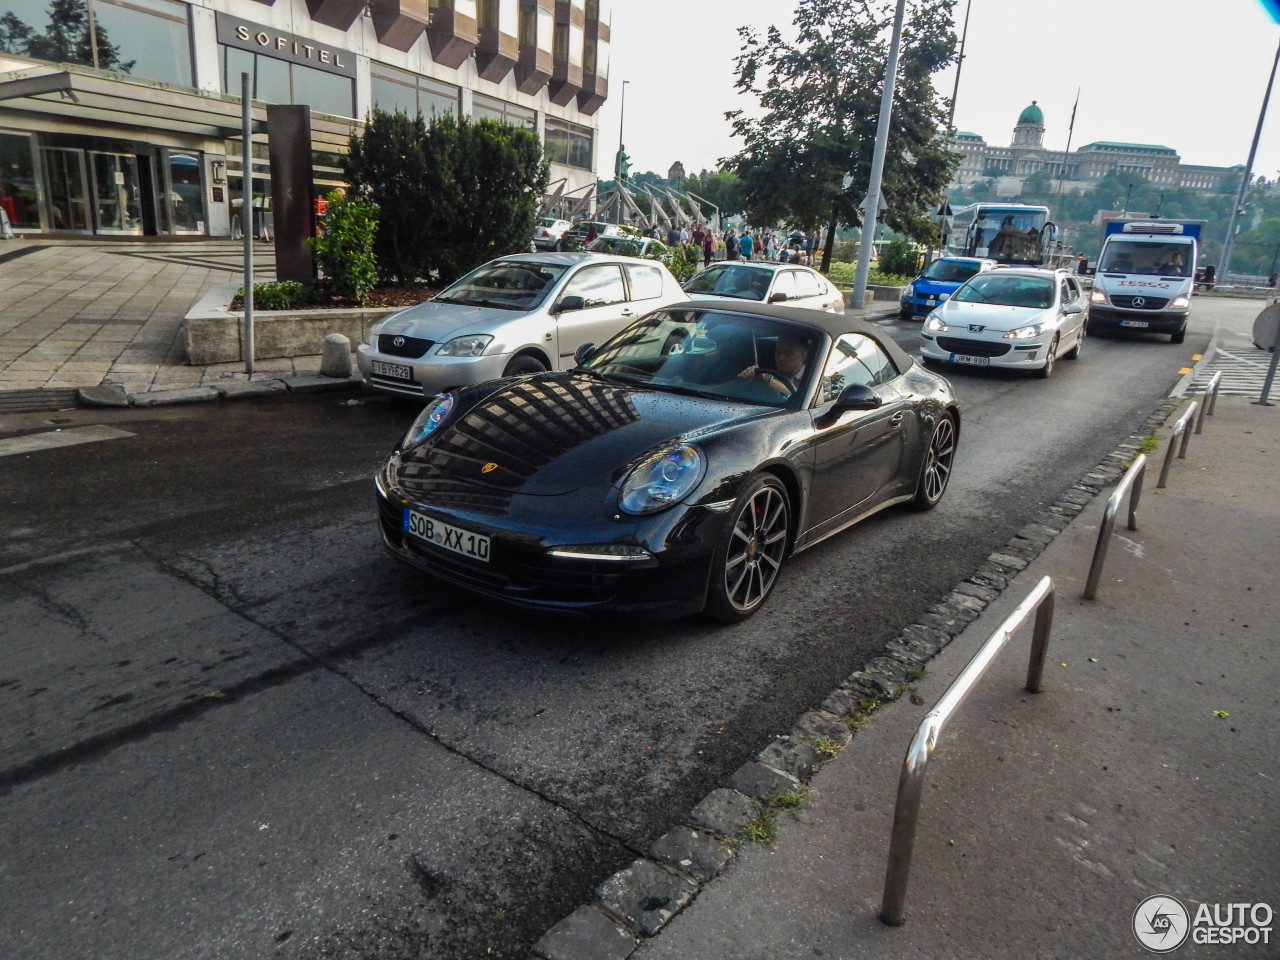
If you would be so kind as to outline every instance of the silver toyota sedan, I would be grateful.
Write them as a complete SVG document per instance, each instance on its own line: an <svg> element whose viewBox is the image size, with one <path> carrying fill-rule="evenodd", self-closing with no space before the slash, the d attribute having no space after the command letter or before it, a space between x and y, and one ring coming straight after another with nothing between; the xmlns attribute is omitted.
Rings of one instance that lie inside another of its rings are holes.
<svg viewBox="0 0 1280 960"><path fill-rule="evenodd" d="M506 256L484 264L423 303L391 314L374 324L357 351L357 364L368 389L425 400L454 388L506 376L572 368L576 350L585 343L602 344L634 319L664 305L688 299L673 276L661 262L594 253L537 253Z"/></svg>

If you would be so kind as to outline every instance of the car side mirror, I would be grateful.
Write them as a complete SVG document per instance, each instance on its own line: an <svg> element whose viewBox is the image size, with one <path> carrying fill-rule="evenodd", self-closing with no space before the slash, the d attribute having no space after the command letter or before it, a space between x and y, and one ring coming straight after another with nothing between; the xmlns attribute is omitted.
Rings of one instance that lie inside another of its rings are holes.
<svg viewBox="0 0 1280 960"><path fill-rule="evenodd" d="M578 347L574 354L574 358L576 366L581 366L593 357L597 352L597 346L593 343L589 342L583 344Z"/></svg>
<svg viewBox="0 0 1280 960"><path fill-rule="evenodd" d="M773 303L786 302L789 298L785 292L779 291L770 295L768 302L772 304Z"/></svg>
<svg viewBox="0 0 1280 960"><path fill-rule="evenodd" d="M561 313L584 309L585 303L583 296L570 295L562 298L558 303L556 309L556 313Z"/></svg>
<svg viewBox="0 0 1280 960"><path fill-rule="evenodd" d="M1071 303L1064 305L1064 314L1071 315L1082 313L1084 311L1084 307L1077 303Z"/></svg>
<svg viewBox="0 0 1280 960"><path fill-rule="evenodd" d="M883 404L883 400L872 388L864 384L854 383L844 387L834 403L837 412L842 412L848 410L870 410L879 408Z"/></svg>

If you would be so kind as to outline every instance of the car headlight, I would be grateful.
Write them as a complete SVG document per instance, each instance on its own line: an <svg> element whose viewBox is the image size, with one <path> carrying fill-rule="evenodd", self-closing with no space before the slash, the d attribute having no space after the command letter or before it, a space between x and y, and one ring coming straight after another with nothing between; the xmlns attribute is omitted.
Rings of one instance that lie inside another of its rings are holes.
<svg viewBox="0 0 1280 960"><path fill-rule="evenodd" d="M1190 303L1190 298L1186 295L1180 295L1171 300L1170 307L1174 309L1184 309L1189 307Z"/></svg>
<svg viewBox="0 0 1280 960"><path fill-rule="evenodd" d="M944 333L949 332L950 328L939 316L936 311L929 315L924 324L923 328L926 332L937 333Z"/></svg>
<svg viewBox="0 0 1280 960"><path fill-rule="evenodd" d="M1106 295L1103 291L1096 289L1091 290L1089 299L1091 303L1107 304L1108 300Z"/></svg>
<svg viewBox="0 0 1280 960"><path fill-rule="evenodd" d="M647 457L634 467L622 485L619 506L624 512L634 515L645 515L660 511L680 501L694 489L705 473L705 461L700 451L691 445L681 444L665 448Z"/></svg>
<svg viewBox="0 0 1280 960"><path fill-rule="evenodd" d="M417 417L402 440L402 449L408 449L420 443L433 433L449 415L455 403L454 394L446 394L432 400Z"/></svg>
<svg viewBox="0 0 1280 960"><path fill-rule="evenodd" d="M1034 324L1014 329L1007 332L1002 335L1004 339L1028 339L1041 336L1046 331L1046 324L1042 323Z"/></svg>
<svg viewBox="0 0 1280 960"><path fill-rule="evenodd" d="M902 297L902 299L912 299L915 295L914 287L911 284L905 287Z"/></svg>
<svg viewBox="0 0 1280 960"><path fill-rule="evenodd" d="M437 351L437 356L476 357L481 356L488 345L494 338L490 335L464 335L452 339L440 347Z"/></svg>

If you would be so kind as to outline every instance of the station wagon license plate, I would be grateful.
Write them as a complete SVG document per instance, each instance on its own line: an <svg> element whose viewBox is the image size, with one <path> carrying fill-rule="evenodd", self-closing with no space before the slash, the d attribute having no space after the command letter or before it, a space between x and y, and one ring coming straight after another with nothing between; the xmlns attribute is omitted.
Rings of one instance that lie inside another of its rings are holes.
<svg viewBox="0 0 1280 960"><path fill-rule="evenodd" d="M1149 326L1149 322L1144 320L1123 320L1119 324L1124 327L1139 328L1146 328Z"/></svg>
<svg viewBox="0 0 1280 960"><path fill-rule="evenodd" d="M490 538L423 515L405 506L403 513L402 528L408 532L442 548L466 557L488 563L490 554Z"/></svg>
<svg viewBox="0 0 1280 960"><path fill-rule="evenodd" d="M372 372L377 375L403 380L412 380L412 368L405 365L395 364L378 361L371 361Z"/></svg>
<svg viewBox="0 0 1280 960"><path fill-rule="evenodd" d="M951 354L949 359L952 362L960 364L977 365L989 365L989 358L954 354Z"/></svg>

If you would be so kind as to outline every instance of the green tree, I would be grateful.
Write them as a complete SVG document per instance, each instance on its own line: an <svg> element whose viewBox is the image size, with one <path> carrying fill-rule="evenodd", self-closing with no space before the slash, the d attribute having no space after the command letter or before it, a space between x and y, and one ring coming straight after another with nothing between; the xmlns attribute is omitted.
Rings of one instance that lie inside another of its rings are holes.
<svg viewBox="0 0 1280 960"><path fill-rule="evenodd" d="M1022 197L1029 200L1038 201L1044 201L1051 198L1054 186L1053 179L1050 173L1046 171L1036 171L1024 179L1022 187Z"/></svg>
<svg viewBox="0 0 1280 960"><path fill-rule="evenodd" d="M704 170L693 176L688 177L684 183L684 192L694 194L708 201L719 208L721 216L732 216L743 212L745 207L742 183L738 175L731 170L720 169L713 171Z"/></svg>
<svg viewBox="0 0 1280 960"><path fill-rule="evenodd" d="M412 118L401 112L390 113L375 109L362 134L351 138L350 151L345 161L345 173L355 193L366 196L378 205L380 213L374 248L381 276L407 283L429 274L431 243L447 243L451 238L435 231L446 229L450 216L439 208L447 196L448 177L440 158L430 155L426 123L420 113Z"/></svg>
<svg viewBox="0 0 1280 960"><path fill-rule="evenodd" d="M861 224L859 206L868 185L895 5L889 0L811 0L797 6L794 20L796 43L786 43L777 27L771 25L762 37L751 27L739 28L744 48L736 59L736 89L759 100L759 116L736 110L725 114L745 147L724 164L741 178L745 212L754 223L781 223L807 230L830 224L824 267L837 224ZM946 101L935 91L930 78L953 60L955 43L951 14L954 0L913 0L903 34L882 188L889 208L883 219L894 230L921 240L937 235L928 210L949 183L960 156L949 149L946 133Z"/></svg>

